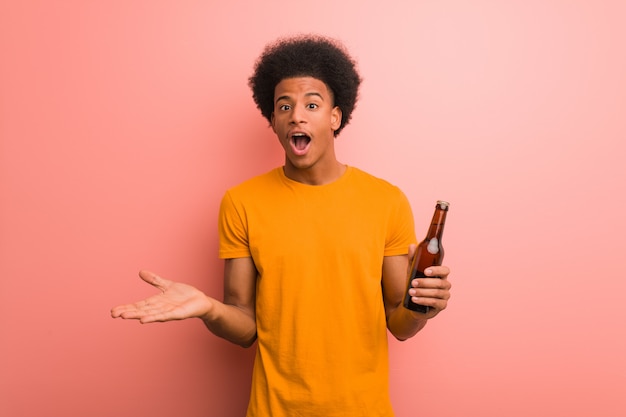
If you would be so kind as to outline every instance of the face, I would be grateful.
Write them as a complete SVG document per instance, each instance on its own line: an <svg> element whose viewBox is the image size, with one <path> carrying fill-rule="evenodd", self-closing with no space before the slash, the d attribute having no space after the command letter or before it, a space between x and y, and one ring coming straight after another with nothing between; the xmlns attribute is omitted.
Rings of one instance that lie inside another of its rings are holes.
<svg viewBox="0 0 626 417"><path fill-rule="evenodd" d="M324 82L311 77L298 77L283 80L276 86L275 91L274 109L271 120L272 127L285 151L286 156L285 169L286 176L296 179L305 172L319 176L324 174L324 170L335 170L338 163L335 156L334 145L334 131L338 129L341 123L341 110L335 106L333 96Z"/></svg>

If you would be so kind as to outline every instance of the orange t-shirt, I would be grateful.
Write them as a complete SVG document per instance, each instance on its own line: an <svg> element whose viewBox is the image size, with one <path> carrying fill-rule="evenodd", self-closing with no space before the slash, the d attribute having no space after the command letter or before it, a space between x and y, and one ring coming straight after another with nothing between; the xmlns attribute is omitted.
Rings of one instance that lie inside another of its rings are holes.
<svg viewBox="0 0 626 417"><path fill-rule="evenodd" d="M312 186L291 180L278 168L247 181L229 190L222 201L219 220L220 258L252 257L258 272L256 299L257 347L248 416L352 416L394 416L389 397L387 332L381 285L382 257L406 254L410 243L415 242L412 212L405 196L396 186L349 166L343 176L331 184Z"/></svg>

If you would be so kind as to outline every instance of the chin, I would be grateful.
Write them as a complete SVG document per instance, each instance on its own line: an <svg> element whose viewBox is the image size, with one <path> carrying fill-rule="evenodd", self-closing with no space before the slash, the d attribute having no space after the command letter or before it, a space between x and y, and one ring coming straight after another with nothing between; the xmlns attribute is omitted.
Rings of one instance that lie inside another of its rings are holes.
<svg viewBox="0 0 626 417"><path fill-rule="evenodd" d="M314 165L308 161L300 160L296 160L290 159L289 158L288 163L292 168L300 170L306 170L312 167Z"/></svg>

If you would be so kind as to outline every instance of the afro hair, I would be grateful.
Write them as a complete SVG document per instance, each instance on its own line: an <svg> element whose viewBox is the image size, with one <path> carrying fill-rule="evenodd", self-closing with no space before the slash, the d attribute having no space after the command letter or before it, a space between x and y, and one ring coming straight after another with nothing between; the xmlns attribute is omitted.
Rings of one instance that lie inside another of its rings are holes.
<svg viewBox="0 0 626 417"><path fill-rule="evenodd" d="M282 38L267 45L263 52L255 63L253 75L249 78L249 85L252 90L254 101L264 117L271 123L271 118L274 108L274 94L276 85L284 79L309 76L324 82L330 90L334 99L334 105L340 108L342 112L342 120L339 128L334 133L336 137L350 120L358 97L358 89L362 80L356 69L356 63L349 55L343 45L337 41L330 38L314 35L302 35L297 37Z"/></svg>

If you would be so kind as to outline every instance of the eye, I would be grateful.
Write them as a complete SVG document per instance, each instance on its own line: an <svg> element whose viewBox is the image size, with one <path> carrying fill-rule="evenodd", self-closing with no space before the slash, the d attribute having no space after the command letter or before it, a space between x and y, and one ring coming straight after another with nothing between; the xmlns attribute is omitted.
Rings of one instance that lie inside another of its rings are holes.
<svg viewBox="0 0 626 417"><path fill-rule="evenodd" d="M320 106L318 104L314 103L309 103L307 106L308 109L316 109Z"/></svg>
<svg viewBox="0 0 626 417"><path fill-rule="evenodd" d="M291 106L288 104L283 104L279 106L279 110L283 111L287 111L291 109Z"/></svg>

